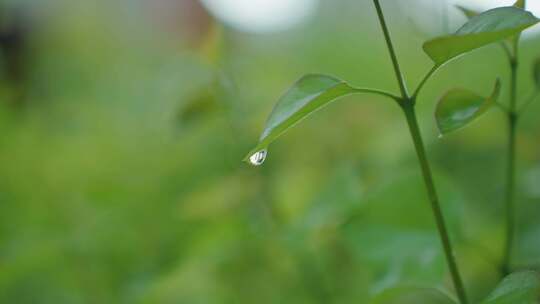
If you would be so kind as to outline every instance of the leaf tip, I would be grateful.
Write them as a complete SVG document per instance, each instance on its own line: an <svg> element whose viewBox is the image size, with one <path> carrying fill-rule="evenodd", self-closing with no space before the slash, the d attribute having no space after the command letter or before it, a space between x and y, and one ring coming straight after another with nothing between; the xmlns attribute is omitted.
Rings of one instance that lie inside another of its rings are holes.
<svg viewBox="0 0 540 304"><path fill-rule="evenodd" d="M249 163L250 161L250 157L255 153L256 153L255 149L251 149L244 157L242 160L242 162L244 162Z"/></svg>
<svg viewBox="0 0 540 304"><path fill-rule="evenodd" d="M262 147L259 145L253 149L244 157L243 161L253 166L259 166L263 164L266 159L268 153L266 147Z"/></svg>

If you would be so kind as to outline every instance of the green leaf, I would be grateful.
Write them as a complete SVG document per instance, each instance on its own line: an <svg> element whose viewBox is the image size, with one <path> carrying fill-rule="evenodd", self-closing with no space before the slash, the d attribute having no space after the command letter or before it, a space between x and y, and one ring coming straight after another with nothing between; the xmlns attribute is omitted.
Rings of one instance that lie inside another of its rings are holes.
<svg viewBox="0 0 540 304"><path fill-rule="evenodd" d="M249 152L243 161L247 161L258 152L266 149L268 145L293 126L312 113L340 97L353 93L358 93L362 92L371 93L376 93L392 97L390 94L371 89L355 88L343 81L334 77L318 74L310 74L303 77L294 84L281 98L275 106L267 121L257 146Z"/></svg>
<svg viewBox="0 0 540 304"><path fill-rule="evenodd" d="M482 12L465 7L460 5L456 5L454 6L458 9L469 19L475 16L480 14ZM513 5L514 7L522 9L525 9L525 1L523 0L517 0Z"/></svg>
<svg viewBox="0 0 540 304"><path fill-rule="evenodd" d="M395 287L384 291L373 299L371 303L374 304L416 304L420 303L425 304L454 304L458 303L455 301L446 294L439 290L434 288L408 287Z"/></svg>
<svg viewBox="0 0 540 304"><path fill-rule="evenodd" d="M538 89L540 90L540 58L537 58L533 66L533 77L535 81L537 88Z"/></svg>
<svg viewBox="0 0 540 304"><path fill-rule="evenodd" d="M469 19L476 16L480 14L480 12L475 10L470 9L459 5L454 6L458 9Z"/></svg>
<svg viewBox="0 0 540 304"><path fill-rule="evenodd" d="M537 272L530 271L519 272L511 274L505 278L503 280L482 304L533 304L538 303L538 298L540 295L540 279Z"/></svg>
<svg viewBox="0 0 540 304"><path fill-rule="evenodd" d="M491 105L495 104L500 92L500 81L497 80L491 96L486 98L478 95L468 90L462 89L453 89L448 92L441 98L436 107L435 116L438 127L442 135L461 128L465 126L487 111Z"/></svg>
<svg viewBox="0 0 540 304"><path fill-rule="evenodd" d="M524 30L538 23L540 20L529 12L515 7L500 7L482 13L473 17L466 23L455 33L451 35L442 36L428 41L424 43L423 48L426 53L434 62L438 66L442 65L452 59L458 56L491 43L499 41L518 34Z"/></svg>

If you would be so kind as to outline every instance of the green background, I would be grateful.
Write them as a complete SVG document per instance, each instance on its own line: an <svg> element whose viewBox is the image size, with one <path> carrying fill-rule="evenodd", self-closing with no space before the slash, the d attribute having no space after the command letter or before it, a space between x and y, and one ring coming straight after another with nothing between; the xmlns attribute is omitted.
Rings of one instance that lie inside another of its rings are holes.
<svg viewBox="0 0 540 304"><path fill-rule="evenodd" d="M150 1L66 1L23 1L36 15L25 51L26 68L25 97L20 104L12 104L15 88L6 80L0 86L0 131L0 303L366 303L374 294L399 283L452 289L407 127L399 107L384 98L365 95L348 96L310 117L271 146L265 165L255 168L240 161L254 144L274 103L290 84L308 71L334 75L353 84L399 92L372 4L368 1L323 1L316 16L307 23L281 33L257 35L238 32L208 20L208 26L218 32L217 39L179 11L167 23L152 13ZM494 109L468 128L439 139L433 115L436 101L448 88L463 87L487 96L497 75L503 82L503 102L508 98L509 70L502 51L495 45L480 49L445 66L428 85L418 101L419 119L459 262L471 299L484 298L499 280L496 267L502 252L506 126L503 114ZM517 267L540 266L540 126L538 119L540 103L534 103L520 121L518 140L518 227L513 264ZM408 85L414 88L431 64L421 50L422 41L446 32L438 7L425 6L425 2L388 0L383 4ZM522 43L518 93L523 99L533 88L531 63L540 53L540 37L529 36ZM466 20L450 7L449 30L455 29ZM210 58L201 49L212 49ZM195 38L186 34L195 28Z"/></svg>

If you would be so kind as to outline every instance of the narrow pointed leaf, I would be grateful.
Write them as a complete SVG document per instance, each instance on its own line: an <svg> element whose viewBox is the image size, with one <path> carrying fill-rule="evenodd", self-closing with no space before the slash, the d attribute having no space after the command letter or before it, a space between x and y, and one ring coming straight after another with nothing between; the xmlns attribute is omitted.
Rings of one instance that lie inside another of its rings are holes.
<svg viewBox="0 0 540 304"><path fill-rule="evenodd" d="M525 0L517 0L514 4L513 6L518 8L525 9Z"/></svg>
<svg viewBox="0 0 540 304"><path fill-rule="evenodd" d="M518 34L524 30L538 23L540 20L529 12L519 8L513 7L502 7L489 10L473 17L466 23L454 34L439 37L428 41L424 43L423 48L426 53L434 62L438 66L442 65L452 59L463 54L491 43L499 41Z"/></svg>
<svg viewBox="0 0 540 304"><path fill-rule="evenodd" d="M505 278L503 280L482 304L537 304L540 294L540 279L537 272L530 271L519 272L511 274Z"/></svg>
<svg viewBox="0 0 540 304"><path fill-rule="evenodd" d="M437 289L433 288L407 287L395 287L384 291L373 299L371 303L374 304L416 304L420 303L425 304L458 304L455 300L451 299L448 295Z"/></svg>
<svg viewBox="0 0 540 304"><path fill-rule="evenodd" d="M259 151L266 149L269 144L290 128L312 113L340 97L357 92L373 92L374 90L368 89L354 88L342 80L329 76L317 74L310 74L303 77L294 84L281 98L275 106L267 121L257 146L251 150L244 160L248 160L250 156Z"/></svg>
<svg viewBox="0 0 540 304"><path fill-rule="evenodd" d="M446 134L466 126L467 125L487 111L496 101L500 92L500 83L498 79L490 97L482 97L471 91L463 89L453 89L446 93L440 100L437 105L435 115L437 125L442 135Z"/></svg>
<svg viewBox="0 0 540 304"><path fill-rule="evenodd" d="M455 7L459 10L469 19L476 16L480 14L480 12L478 11L467 8L460 5L456 5Z"/></svg>

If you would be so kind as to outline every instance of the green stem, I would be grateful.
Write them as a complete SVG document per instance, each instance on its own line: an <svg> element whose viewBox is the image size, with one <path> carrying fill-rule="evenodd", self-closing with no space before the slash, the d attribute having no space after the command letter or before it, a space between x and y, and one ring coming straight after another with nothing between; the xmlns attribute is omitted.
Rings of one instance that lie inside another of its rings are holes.
<svg viewBox="0 0 540 304"><path fill-rule="evenodd" d="M397 96L396 96L388 92L380 90L375 89L363 88L354 88L354 92L357 93L368 93L375 94L383 96L388 97L396 101L399 101L401 97Z"/></svg>
<svg viewBox="0 0 540 304"><path fill-rule="evenodd" d="M382 29L390 55L394 69L395 74L397 79L401 94L404 97L408 97L408 93L403 75L401 72L396 55L385 20L379 1L380 0L373 0Z"/></svg>
<svg viewBox="0 0 540 304"><path fill-rule="evenodd" d="M515 160L516 138L516 117L514 114L510 113L508 117L508 121L509 127L508 131L509 135L508 141L506 181L505 210L506 229L504 249L501 270L503 276L508 275L511 271L510 267L515 225L514 220L515 216L514 203L515 181Z"/></svg>
<svg viewBox="0 0 540 304"><path fill-rule="evenodd" d="M400 69L390 36L379 1L380 0L373 0L391 58L395 73L401 92L400 104L405 114L420 164L425 184L438 231L443 247L446 259L457 295L461 304L468 304L465 290L453 252L452 247L434 184L430 167L427 159L423 142L419 128L414 107L415 107L416 96L425 83L437 68L435 67L429 72L422 82L412 98L408 94L406 84Z"/></svg>
<svg viewBox="0 0 540 304"><path fill-rule="evenodd" d="M505 235L505 241L501 269L502 276L509 274L511 270L510 268L515 226L515 208L514 204L515 190L515 165L516 135L516 126L518 116L516 112L517 102L517 84L518 54L518 44L516 40L514 44L514 53L510 60L511 75L510 92L510 98L509 111L507 112L508 128L507 161L506 182L505 205L505 220L506 224Z"/></svg>
<svg viewBox="0 0 540 304"><path fill-rule="evenodd" d="M427 159L425 150L418 124L415 111L413 106L409 104L403 106L403 110L405 114L410 132L412 137L418 158L422 172L424 181L428 194L429 199L439 234L440 239L442 243L445 255L455 289L458 297L461 304L468 304L465 290L453 252L452 245L448 233L436 190L428 160Z"/></svg>
<svg viewBox="0 0 540 304"><path fill-rule="evenodd" d="M503 50L506 56L510 63L511 65L512 63L513 57L509 47L508 47L507 43L503 41L504 42L500 42L499 44Z"/></svg>
<svg viewBox="0 0 540 304"><path fill-rule="evenodd" d="M515 111L516 110L517 98L517 76L518 62L517 55L518 49L517 44L514 49L514 55L512 59L510 64L511 70L511 77L510 98L510 107L511 111Z"/></svg>
<svg viewBox="0 0 540 304"><path fill-rule="evenodd" d="M420 92L424 86L434 73L438 70L440 66L436 65L430 69L421 81L416 89L413 94L413 99L416 99Z"/></svg>

